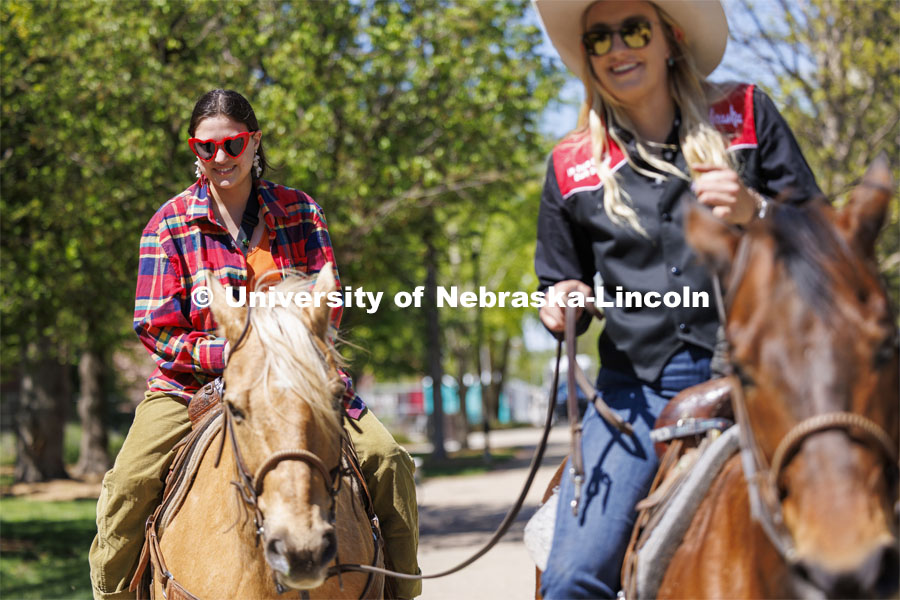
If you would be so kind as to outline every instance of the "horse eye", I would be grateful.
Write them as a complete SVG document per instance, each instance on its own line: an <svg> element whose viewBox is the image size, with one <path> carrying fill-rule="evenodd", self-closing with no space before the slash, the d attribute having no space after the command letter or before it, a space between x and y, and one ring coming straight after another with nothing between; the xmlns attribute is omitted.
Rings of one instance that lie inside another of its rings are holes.
<svg viewBox="0 0 900 600"><path fill-rule="evenodd" d="M751 387L755 386L755 380L739 365L734 365L735 374L736 374L743 388L744 387Z"/></svg>
<svg viewBox="0 0 900 600"><path fill-rule="evenodd" d="M898 339L896 335L893 335L882 344L876 352L874 358L874 366L877 368L885 366L894 356L897 349L897 343Z"/></svg>
<svg viewBox="0 0 900 600"><path fill-rule="evenodd" d="M243 422L245 418L245 414L231 402L227 402L228 408L236 422L239 423Z"/></svg>

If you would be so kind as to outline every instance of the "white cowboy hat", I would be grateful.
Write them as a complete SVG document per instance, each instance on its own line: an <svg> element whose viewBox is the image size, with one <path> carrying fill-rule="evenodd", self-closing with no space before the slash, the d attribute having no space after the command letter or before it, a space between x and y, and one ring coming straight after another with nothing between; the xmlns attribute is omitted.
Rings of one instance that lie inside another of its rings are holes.
<svg viewBox="0 0 900 600"><path fill-rule="evenodd" d="M728 35L728 23L720 0L651 0L653 4L665 11L678 25L684 34L684 41L697 66L704 76L709 75L721 61L726 47ZM548 35L564 63L574 74L583 79L586 64L581 43L584 12L598 0L532 0Z"/></svg>

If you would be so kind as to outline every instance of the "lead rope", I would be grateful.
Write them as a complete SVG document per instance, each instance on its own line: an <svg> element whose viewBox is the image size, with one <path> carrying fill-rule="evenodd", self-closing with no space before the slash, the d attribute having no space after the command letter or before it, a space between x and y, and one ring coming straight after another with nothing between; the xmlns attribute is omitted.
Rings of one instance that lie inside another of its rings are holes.
<svg viewBox="0 0 900 600"><path fill-rule="evenodd" d="M576 311L570 308L565 311L565 339L567 358L567 414L570 426L571 441L569 473L572 477L574 486L574 494L570 504L573 517L577 516L577 512L584 480L584 470L582 446L583 429L579 413L576 382L577 353L576 338Z"/></svg>
<svg viewBox="0 0 900 600"><path fill-rule="evenodd" d="M469 558L454 567L434 574L422 575L413 575L365 565L353 564L335 565L335 572L354 571L376 573L401 579L414 580L434 579L446 576L459 571L474 562L489 551L505 534L519 513L543 458L552 422L553 413L557 399L560 367L563 342L557 345L556 363L552 390L549 401L541 440L532 458L528 476L519 497L489 541L478 551ZM574 421L578 421L576 381L588 381L577 365L575 350L575 308L566 307L566 318L565 341L567 348L568 370L568 401L575 404ZM609 408L599 397L591 386L586 393L602 415L621 432L633 435L631 426ZM577 444L573 439L572 451L577 453L577 460L581 466L580 475L583 483L583 467L581 455L580 421L573 430L578 432ZM577 510L577 498L573 508Z"/></svg>
<svg viewBox="0 0 900 600"><path fill-rule="evenodd" d="M350 563L337 565L333 567L335 574L343 572L364 572L380 574L400 579L415 580L433 579L443 577L459 571L476 561L490 550L505 534L519 513L532 484L538 468L541 464L546 447L552 422L553 412L556 402L562 349L563 343L559 342L557 349L556 364L553 387L547 409L542 437L532 459L528 476L523 489L515 503L488 542L479 550L466 560L451 568L437 573L424 575L417 575L402 573L378 567Z"/></svg>

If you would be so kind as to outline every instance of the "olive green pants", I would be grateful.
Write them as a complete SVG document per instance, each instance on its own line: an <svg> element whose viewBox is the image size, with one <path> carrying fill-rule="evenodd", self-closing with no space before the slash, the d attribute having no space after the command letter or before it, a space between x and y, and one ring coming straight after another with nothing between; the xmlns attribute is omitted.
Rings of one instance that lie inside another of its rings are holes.
<svg viewBox="0 0 900 600"><path fill-rule="evenodd" d="M160 501L167 470L174 457L173 447L191 428L186 406L167 394L148 391L136 411L134 420L113 467L105 476L97 506L97 534L88 553L94 599L110 600L136 597L128 589L144 540L144 524ZM415 486L413 478L414 465L408 454L370 411L366 410L357 422L363 433L358 433L351 427L347 428L360 460L362 471L370 491L386 544L386 553L396 570L408 573L419 573L416 555L418 540L418 518ZM399 598L413 598L421 593L420 581L396 580Z"/></svg>

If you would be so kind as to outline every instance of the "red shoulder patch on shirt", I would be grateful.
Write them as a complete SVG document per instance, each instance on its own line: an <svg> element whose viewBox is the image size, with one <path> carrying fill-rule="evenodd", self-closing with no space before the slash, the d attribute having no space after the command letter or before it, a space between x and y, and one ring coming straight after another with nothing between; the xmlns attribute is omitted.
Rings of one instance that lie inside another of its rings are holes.
<svg viewBox="0 0 900 600"><path fill-rule="evenodd" d="M602 185L595 166L589 134L585 133L575 136L570 136L557 145L552 152L555 176L563 199L567 198L576 192L599 189ZM626 163L624 155L617 145L610 139L610 168L614 171Z"/></svg>
<svg viewBox="0 0 900 600"><path fill-rule="evenodd" d="M731 149L751 147L756 147L758 143L754 115L753 96L754 86L750 84L740 84L726 98L710 106L709 119L711 123L715 127L727 137Z"/></svg>

